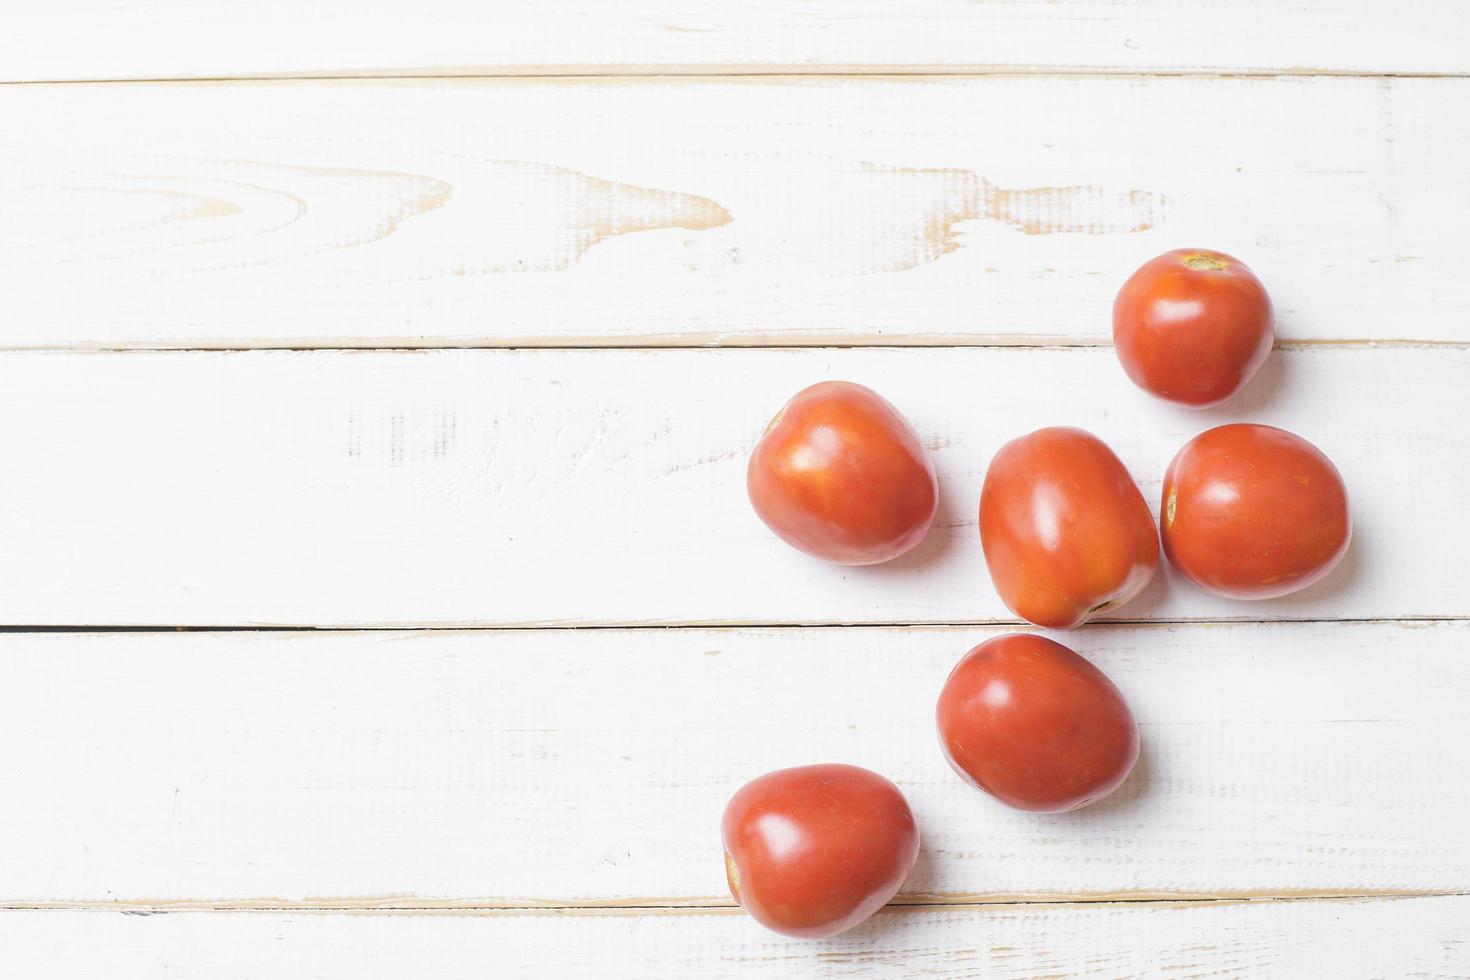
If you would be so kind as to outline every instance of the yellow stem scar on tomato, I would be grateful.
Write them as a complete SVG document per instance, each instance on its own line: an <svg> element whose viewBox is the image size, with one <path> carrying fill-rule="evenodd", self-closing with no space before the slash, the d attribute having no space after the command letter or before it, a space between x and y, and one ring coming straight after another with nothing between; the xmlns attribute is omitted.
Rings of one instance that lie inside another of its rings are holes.
<svg viewBox="0 0 1470 980"><path fill-rule="evenodd" d="M1220 271L1227 268L1227 263L1216 256L1207 254L1193 254L1184 259L1184 264L1193 269L1199 270Z"/></svg>
<svg viewBox="0 0 1470 980"><path fill-rule="evenodd" d="M732 895L738 902L741 900L740 893L740 875L733 857L727 852L725 855L725 861L728 885Z"/></svg>

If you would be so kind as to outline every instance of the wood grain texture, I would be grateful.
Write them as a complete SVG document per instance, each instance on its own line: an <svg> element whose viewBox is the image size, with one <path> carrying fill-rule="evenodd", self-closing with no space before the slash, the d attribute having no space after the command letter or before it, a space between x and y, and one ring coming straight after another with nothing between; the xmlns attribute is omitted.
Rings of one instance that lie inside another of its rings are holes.
<svg viewBox="0 0 1470 980"><path fill-rule="evenodd" d="M738 913L588 915L393 916L181 913L141 917L102 912L54 911L0 915L0 947L19 976L106 976L115 980L141 980L164 975L192 980L255 980L260 977L310 976L319 980L387 980L411 975L466 980L495 976L660 980L664 978L876 978L904 976L955 978L1118 977L1161 976L1189 978L1243 976L1292 980L1408 977L1458 980L1470 972L1470 897L1453 896L1400 899L1151 905L1034 906L929 910L887 910L847 935L819 942L790 940L766 932Z"/></svg>
<svg viewBox="0 0 1470 980"><path fill-rule="evenodd" d="M1470 200L1461 162L1470 155L1470 79L1011 77L872 79L501 80L0 86L0 302L6 347L411 346L1107 343L1114 292L1140 261L1174 246L1207 245L1241 255L1271 288L1284 341L1470 341L1470 247L1460 228Z"/></svg>
<svg viewBox="0 0 1470 980"><path fill-rule="evenodd" d="M752 0L735 8L670 0L599 3L595 0L541 0L537 4L464 0L290 3L285 0L219 0L204 7L129 0L98 7L60 5L44 0L10 0L6 7L7 30L0 38L0 81L262 75L675 72L1054 70L1289 72L1467 72L1470 64L1463 41L1470 23L1456 0L1412 0L1398 5L1362 0L1309 0L1288 5L1229 0L1183 8L1166 0L1069 0L1057 3L968 3L961 0Z"/></svg>
<svg viewBox="0 0 1470 980"><path fill-rule="evenodd" d="M1461 831L1470 796L1470 761L1453 747L1470 737L1470 623L1431 624L1260 624L1092 628L1062 638L1096 663L1123 689L1139 721L1145 752L1132 778L1107 801L1069 815L1036 815L1007 809L956 778L940 755L933 727L934 701L954 661L999 628L492 631L488 632L11 634L0 636L1 798L8 800L0 846L3 904L92 901L146 908L176 903L363 906L728 905L718 841L719 813L744 781L770 769L821 761L849 761L890 775L910 798L924 839L922 857L900 900L921 903L1028 896L1291 895L1470 890L1470 843Z"/></svg>
<svg viewBox="0 0 1470 980"><path fill-rule="evenodd" d="M1462 491L1470 357L1468 8L1457 2L1071 0L1042 4L956 0L753 0L733 9L663 0L213 2L10 0L0 23L0 627L0 722L0 961L7 976L249 978L1093 976L1456 977L1470 976L1470 760L1470 677ZM985 622L1007 618L985 576L973 520L981 473L999 443L1041 423L1082 423L1115 445L1154 505L1164 464L1195 431L1240 417L1281 424L1319 443L1346 473L1359 531L1346 565L1316 590L1273 604L1228 604L1164 576L1111 623L1063 636L1117 680L1140 718L1145 755L1119 794L1084 812L1046 818L1003 809L950 774L933 739L932 702L954 659L1001 626L700 627L699 623ZM766 934L730 905L717 848L718 815L731 791L759 771L816 760L855 761L896 777L919 814L925 850L897 905L835 941L802 944ZM764 422L798 387L828 376L869 382L901 405L934 452L944 489L939 525L918 553L880 569L833 569L797 556L760 527L743 499L744 458ZM1113 291L1144 257L1188 243L1239 253L1271 286L1286 344L1240 402L1198 415L1156 404L1129 386L1105 346ZM23 624L264 625L592 625L618 628L463 631L47 632ZM81 353L113 348L498 347L444 352ZM46 84L55 80L249 77L316 81ZM509 350L505 348L814 347L801 351Z"/></svg>
<svg viewBox="0 0 1470 980"><path fill-rule="evenodd" d="M125 353L11 353L0 357L0 445L5 446L7 506L0 510L0 623L26 625L437 625L988 622L1012 619L989 585L974 521L981 480L992 453L1006 440L1045 424L1080 424L1112 444L1155 508L1166 464L1188 438L1213 425L1241 419L1283 425L1317 444L1343 471L1356 517L1355 543L1342 565L1319 586L1282 600L1248 604L1210 597L1166 573L1116 615L1130 620L1433 617L1466 615L1462 570L1470 539L1461 496L1465 432L1450 421L1470 415L1469 352L1459 349L1315 349L1276 352L1244 395L1222 408L1196 413L1154 401L1129 383L1109 349L966 349ZM899 561L861 569L823 564L782 545L754 516L745 494L745 459L768 420L795 391L827 377L868 383L895 402L931 448L941 484L940 514L926 542Z"/></svg>

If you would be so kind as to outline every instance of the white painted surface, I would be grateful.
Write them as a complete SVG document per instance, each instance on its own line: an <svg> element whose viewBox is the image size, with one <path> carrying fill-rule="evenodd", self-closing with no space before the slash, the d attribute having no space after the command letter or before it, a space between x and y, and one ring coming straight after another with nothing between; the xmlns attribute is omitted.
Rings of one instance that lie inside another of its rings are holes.
<svg viewBox="0 0 1470 980"><path fill-rule="evenodd" d="M1470 328L1468 7L1452 0L1006 3L752 0L737 9L654 0L617 4L236 0L79 6L12 0L0 15L0 81L310 75L502 75L497 79L0 85L0 470L0 625L684 625L690 628L368 632L0 632L0 962L7 977L597 977L1470 976L1470 786L1464 483ZM1113 800L1074 815L1008 812L948 773L933 742L931 704L952 661L999 627L914 627L1005 618L981 563L973 514L983 467L1002 440L1047 423L1083 424L1114 444L1153 504L1167 459L1195 431L1236 418L1272 422L1312 438L1346 474L1358 535L1345 566L1317 588L1278 603L1228 604L1165 577L1119 615L1148 625L1099 625L1064 637L1118 680L1142 722L1144 761ZM916 805L926 850L897 907L832 942L799 943L768 935L728 905L714 831L724 799L751 774L816 759L857 761L893 775ZM799 387L829 376L868 382L899 404L933 448L943 487L939 526L914 556L878 569L832 569L794 554L761 528L743 499L743 460L766 419ZM1142 258L1187 243L1239 253L1269 284L1287 344L1238 402L1198 415L1153 403L1127 383L1104 345L1115 287ZM22 353L15 348L811 346L881 343L934 349ZM696 623L909 625L704 629Z"/></svg>
<svg viewBox="0 0 1470 980"><path fill-rule="evenodd" d="M1467 439L1455 420L1470 414L1470 353L1458 348L1313 349L1278 352L1237 402L1201 414L1158 403L1130 385L1109 349L986 349L124 353L0 355L7 506L0 510L0 540L17 560L0 563L0 624L245 625L964 622L1012 619L990 587L975 524L980 483L992 453L1006 440L1046 424L1082 424L1112 444L1155 508L1164 469L1183 442L1209 426L1243 418L1285 426L1317 444L1343 471L1357 519L1353 548L1337 572L1312 589L1280 601L1249 604L1211 597L1166 573L1115 616L1126 619L1439 617L1465 614L1464 557L1470 546L1461 490ZM745 458L768 420L797 389L829 377L869 383L898 405L931 448L941 484L940 513L927 541L900 561L865 569L824 564L786 547L754 517L745 494Z"/></svg>
<svg viewBox="0 0 1470 980"><path fill-rule="evenodd" d="M18 912L0 916L0 950L18 976L106 976L115 980L174 977L190 980L254 980L261 977L306 976L323 980L391 980L411 975L466 980L495 976L533 976L597 980L612 976L654 979L844 977L860 980L915 975L960 978L1227 976L1341 980L1398 977L1463 979L1470 934L1470 897L1154 905L1028 906L885 911L848 936L815 943L782 939L734 913L475 915L172 914L145 916L89 911Z"/></svg>
<svg viewBox="0 0 1470 980"><path fill-rule="evenodd" d="M64 5L45 0L8 0L0 46L0 80L181 77L321 73L583 73L667 71L998 70L1025 68L1202 71L1271 71L1466 72L1470 67L1464 42L1470 22L1457 0L1305 0L1286 5L1253 0L1227 0L1184 6L1164 0L1067 0L1055 3L969 3L962 0L751 0L736 6L669 0L539 0L531 4L500 0L361 1L218 0L204 5L122 0L102 6Z"/></svg>
<svg viewBox="0 0 1470 980"><path fill-rule="evenodd" d="M1247 260L1272 290L1283 340L1470 340L1469 214L1470 79L1063 77L536 80L0 86L0 346L509 345L1106 342L1116 288L1145 258L1182 244L1220 248Z"/></svg>
<svg viewBox="0 0 1470 980"><path fill-rule="evenodd" d="M952 774L936 746L933 705L953 663L999 629L545 630L527 632L16 634L0 636L0 798L8 799L0 903L61 902L419 905L728 905L717 827L726 800L749 778L780 767L832 760L864 765L893 777L914 806L924 850L901 901L1165 895L1219 896L1461 890L1470 879L1470 841L1462 831L1470 796L1470 761L1453 747L1470 731L1470 623L1265 624L1092 628L1064 637L1119 684L1139 720L1145 752L1132 778L1107 802L1067 815L1009 811Z"/></svg>

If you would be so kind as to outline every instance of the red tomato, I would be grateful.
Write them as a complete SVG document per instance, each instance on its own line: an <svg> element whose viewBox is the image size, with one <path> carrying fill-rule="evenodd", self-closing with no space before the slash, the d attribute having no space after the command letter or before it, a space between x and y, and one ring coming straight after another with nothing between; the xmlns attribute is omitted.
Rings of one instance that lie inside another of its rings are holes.
<svg viewBox="0 0 1470 980"><path fill-rule="evenodd" d="M1242 262L1222 253L1200 249L1180 249L1164 253L1144 264L1126 281L1116 297L1113 310L1113 337L1116 352L1128 376L1140 387L1161 398L1192 407L1206 407L1224 401L1244 387L1266 359L1274 342L1272 305L1264 286Z"/></svg>
<svg viewBox="0 0 1470 980"><path fill-rule="evenodd" d="M801 391L775 417L750 458L747 474L748 495L758 515L782 540L807 553L836 563L859 565L888 561L921 542L936 514L938 492L936 473L916 433L892 405L867 387L847 382L822 382Z"/></svg>
<svg viewBox="0 0 1470 980"><path fill-rule="evenodd" d="M872 915L895 895L913 869L919 850L919 834L907 802L896 786L876 773L851 765L825 764L779 770L754 779L739 790L725 808L722 831L727 878L731 894L752 917L771 930L791 936L826 937L851 929Z"/></svg>
<svg viewBox="0 0 1470 980"><path fill-rule="evenodd" d="M943 750L953 769L966 780L1010 806L1025 810L1055 812L1080 808L1109 794L1125 780L1139 756L1140 746L1136 723L1120 692L1102 672L1072 650L1043 636L1011 633L987 641L970 650L951 672L938 699L937 724Z"/></svg>
<svg viewBox="0 0 1470 980"><path fill-rule="evenodd" d="M1352 527L1345 486L1337 468L1314 445L1291 433L1266 425L1239 423L1213 428L1195 437L1178 452L1165 475L1161 508L1161 536L1168 559L1185 577L1206 591L1236 599L1276 598L1303 589L1326 576L1348 550Z"/></svg>
<svg viewBox="0 0 1470 980"><path fill-rule="evenodd" d="M1006 443L993 458L984 480L979 512L981 539L989 571L1000 597L1015 614L1037 625L1059 629L1071 629L1128 601L1145 587L1158 565L1158 543L1149 509L1128 471L1103 441L1079 428L1045 428Z"/></svg>

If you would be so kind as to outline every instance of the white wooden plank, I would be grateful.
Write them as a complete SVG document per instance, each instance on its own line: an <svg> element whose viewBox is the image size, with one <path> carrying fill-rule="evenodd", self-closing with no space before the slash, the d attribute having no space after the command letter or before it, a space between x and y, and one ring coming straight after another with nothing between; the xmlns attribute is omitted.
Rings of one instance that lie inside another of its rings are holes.
<svg viewBox="0 0 1470 980"><path fill-rule="evenodd" d="M1197 243L1239 254L1264 278L1276 302L1284 340L1470 340L1470 246L1461 228L1470 200L1461 162L1470 156L1470 79L950 77L909 79L544 80L0 86L0 292L5 346L502 345L1107 342L1115 290L1138 263L1168 248Z"/></svg>
<svg viewBox="0 0 1470 980"><path fill-rule="evenodd" d="M599 3L594 0L541 0L537 4L464 0L290 3L285 0L218 0L206 5L161 4L150 0L126 0L100 7L61 5L45 0L9 0L0 45L0 78L30 80L303 74L747 71L1094 69L1121 70L1459 72L1470 70L1463 41L1470 27L1463 6L1451 0L1416 0L1392 5L1370 0L1310 0L1287 5L1231 0L1182 8L1165 0L1069 0L1057 3L967 3L962 0L752 0L735 8L668 0Z"/></svg>
<svg viewBox="0 0 1470 980"><path fill-rule="evenodd" d="M851 933L816 943L771 935L733 911L668 914L412 915L189 913L137 916L90 910L0 913L0 949L16 976L104 976L116 980L165 976L202 980L255 980L259 977L376 980L420 975L455 980L495 976L659 980L663 978L876 978L906 976L964 978L1248 976L1289 980L1408 977L1458 980L1470 972L1470 896L1169 905L1014 906L885 911Z"/></svg>
<svg viewBox="0 0 1470 980"><path fill-rule="evenodd" d="M1469 350L1322 348L1277 352L1239 400L1199 414L1160 403L1130 385L1108 348L988 349L125 353L0 355L0 443L5 449L5 507L0 509L0 624L305 625L932 622L1009 621L987 577L975 524L981 478L994 450L1011 437L1050 423L1082 425L1112 444L1156 508L1162 473L1179 446L1205 427L1241 418L1285 426L1314 442L1343 470L1356 517L1355 544L1342 565L1320 585L1286 599L1247 604L1209 596L1166 573L1115 616L1126 619L1416 617L1465 616L1464 555L1470 551L1470 522L1463 520L1464 431L1452 421L1470 415ZM865 569L824 564L786 547L757 520L745 496L745 458L769 418L797 390L827 377L868 383L897 404L931 447L941 486L940 516L925 543L898 561Z"/></svg>
<svg viewBox="0 0 1470 980"><path fill-rule="evenodd" d="M849 761L890 775L912 802L925 847L901 900L912 903L998 897L1341 894L1463 889L1470 880L1470 844L1462 830L1470 796L1470 761L1453 747L1470 737L1470 623L1296 624L1091 628L1067 639L1120 685L1140 722L1145 752L1133 777L1108 801L1069 815L1035 815L1007 809L953 776L936 745L933 704L953 662L998 628L493 631L489 632L8 634L0 638L1 799L7 800L0 844L0 901L11 905L53 902L358 905L729 905L718 844L718 819L729 796L751 776L813 761Z"/></svg>

